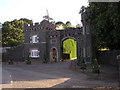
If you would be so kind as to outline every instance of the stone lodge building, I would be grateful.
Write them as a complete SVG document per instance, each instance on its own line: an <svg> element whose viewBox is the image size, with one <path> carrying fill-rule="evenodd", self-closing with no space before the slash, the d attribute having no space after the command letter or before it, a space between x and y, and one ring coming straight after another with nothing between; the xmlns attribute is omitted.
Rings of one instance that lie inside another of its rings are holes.
<svg viewBox="0 0 120 90"><path fill-rule="evenodd" d="M12 48L7 50L7 53L4 53L3 56L3 61L6 61L11 58L12 59L15 61L23 61L28 57L32 60L38 60L42 61L46 59L49 62L58 62L63 59L63 41L65 41L67 39L72 39L76 41L77 45L77 58L81 58L82 59L84 58L87 63L91 63L92 57L92 49L91 40L91 36L89 28L89 24L90 23L86 22L87 16L88 15L87 12L82 12L81 15L81 19L83 26L82 28L69 28L62 30L56 30L56 27L54 23L44 19L42 22L29 25L25 24L24 27L24 44L20 45L16 47L12 47Z"/></svg>

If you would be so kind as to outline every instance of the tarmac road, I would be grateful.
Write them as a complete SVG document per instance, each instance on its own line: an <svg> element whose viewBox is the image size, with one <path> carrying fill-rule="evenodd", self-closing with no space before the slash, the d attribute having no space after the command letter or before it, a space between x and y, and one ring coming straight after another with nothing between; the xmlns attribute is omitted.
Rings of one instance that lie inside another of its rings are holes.
<svg viewBox="0 0 120 90"><path fill-rule="evenodd" d="M1 89L3 84L8 84L9 88L10 86L11 88L12 80L10 73L6 70L2 68L2 65L0 65L0 87Z"/></svg>
<svg viewBox="0 0 120 90"><path fill-rule="evenodd" d="M60 63L55 63L41 64L23 65L4 65L3 68L3 75L4 81L2 85L3 88L86 88L101 87L105 86L112 87L117 87L118 85L117 79L116 76L112 77L111 76L106 74L104 70L100 77L96 77L98 76L93 74L89 71L89 69L84 73L83 73L79 71L74 70L76 69L72 69L69 67L70 63L68 62L62 62ZM112 70L114 70L114 68L108 68L111 69L110 73L107 73L113 75ZM9 83L12 79L13 83L11 84ZM110 78L107 77L110 76ZM11 74L11 78L10 76ZM6 77L8 78L5 78Z"/></svg>

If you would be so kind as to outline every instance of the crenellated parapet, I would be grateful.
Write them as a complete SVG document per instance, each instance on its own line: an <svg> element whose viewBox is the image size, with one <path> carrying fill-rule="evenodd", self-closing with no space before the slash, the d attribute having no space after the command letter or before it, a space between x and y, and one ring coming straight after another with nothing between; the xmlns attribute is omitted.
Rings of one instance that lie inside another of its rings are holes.
<svg viewBox="0 0 120 90"><path fill-rule="evenodd" d="M26 31L31 30L42 29L40 24L38 23L33 23L29 24L24 24L24 30Z"/></svg>
<svg viewBox="0 0 120 90"><path fill-rule="evenodd" d="M38 23L25 24L24 25L24 29L25 31L32 30L55 30L56 26L54 23L46 21L47 20L43 20L43 21L39 23L37 22Z"/></svg>
<svg viewBox="0 0 120 90"><path fill-rule="evenodd" d="M49 31L47 36L51 38L60 37L73 36L77 36L82 35L82 28L67 28L63 30L57 30Z"/></svg>

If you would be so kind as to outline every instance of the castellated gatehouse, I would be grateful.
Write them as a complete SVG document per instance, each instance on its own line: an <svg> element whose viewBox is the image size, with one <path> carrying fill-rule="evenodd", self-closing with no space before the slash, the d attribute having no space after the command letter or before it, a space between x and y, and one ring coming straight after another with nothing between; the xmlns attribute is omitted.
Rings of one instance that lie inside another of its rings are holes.
<svg viewBox="0 0 120 90"><path fill-rule="evenodd" d="M56 27L54 23L47 20L43 20L41 23L37 23L29 25L25 25L24 32L25 41L24 44L24 53L26 56L30 56L32 60L33 59L42 60L47 59L47 61L52 62L58 62L65 59L65 57L69 59L70 55L64 54L63 51L63 42L68 39L74 39L72 40L76 41L76 59L81 58L83 58L87 61L85 62L89 62L91 61L90 50L90 45L89 43L87 47L86 43L90 42L91 41L87 38L85 38L87 34L86 35L84 31L83 33L83 28L68 28L61 30L56 30ZM85 40L86 39L88 40Z"/></svg>
<svg viewBox="0 0 120 90"><path fill-rule="evenodd" d="M82 13L82 19L83 27L74 28L72 27L59 30L56 29L56 25L55 22L50 22L50 21L45 19L39 23L31 24L29 25L25 24L24 27L24 42L23 44L16 47L14 47L8 50L8 54L7 52L6 55L5 60L7 60L7 58L12 58L12 60L19 61L23 61L27 59L25 58L29 58L31 61L38 60L36 61L49 62L58 62L66 60L64 59L71 60L83 59L87 62L85 63L91 63L92 57L92 50L91 39L91 35L88 26L86 25L89 25L85 23L88 23L84 21L86 17L83 17L87 14L86 13ZM75 42L75 44L73 46L75 47L73 50L76 55L73 55L76 57L72 57L70 54L74 52L64 53L64 42L68 42L72 47L72 44L71 42ZM66 40L73 40L70 42L66 41Z"/></svg>

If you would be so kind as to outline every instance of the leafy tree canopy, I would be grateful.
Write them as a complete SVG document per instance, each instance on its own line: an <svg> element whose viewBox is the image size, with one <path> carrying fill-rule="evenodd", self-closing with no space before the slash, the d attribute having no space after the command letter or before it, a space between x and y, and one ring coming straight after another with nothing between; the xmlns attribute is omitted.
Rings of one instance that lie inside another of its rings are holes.
<svg viewBox="0 0 120 90"><path fill-rule="evenodd" d="M55 23L57 24L56 25L59 30L59 28L62 29L69 28L73 27L70 21L68 21L65 23L61 22L63 21L59 21Z"/></svg>
<svg viewBox="0 0 120 90"><path fill-rule="evenodd" d="M31 22L32 24L32 20L26 19L27 18L23 18L19 20L16 19L12 21L7 21L2 24L2 46L5 47L9 47L16 46L23 43L24 41L23 28L24 30L24 23L30 24Z"/></svg>
<svg viewBox="0 0 120 90"><path fill-rule="evenodd" d="M55 23L56 25L63 24L63 25L65 24L61 21L59 21Z"/></svg>
<svg viewBox="0 0 120 90"><path fill-rule="evenodd" d="M91 27L91 29L93 36L95 40L95 46L97 49L104 48L109 48L111 50L116 49L114 50L120 49L120 24L119 26L120 22L120 3L116 2L115 4L115 2L107 3L108 2L101 3L93 2L95 3L90 3L88 7L86 8L88 9L90 13L89 14L89 19Z"/></svg>

